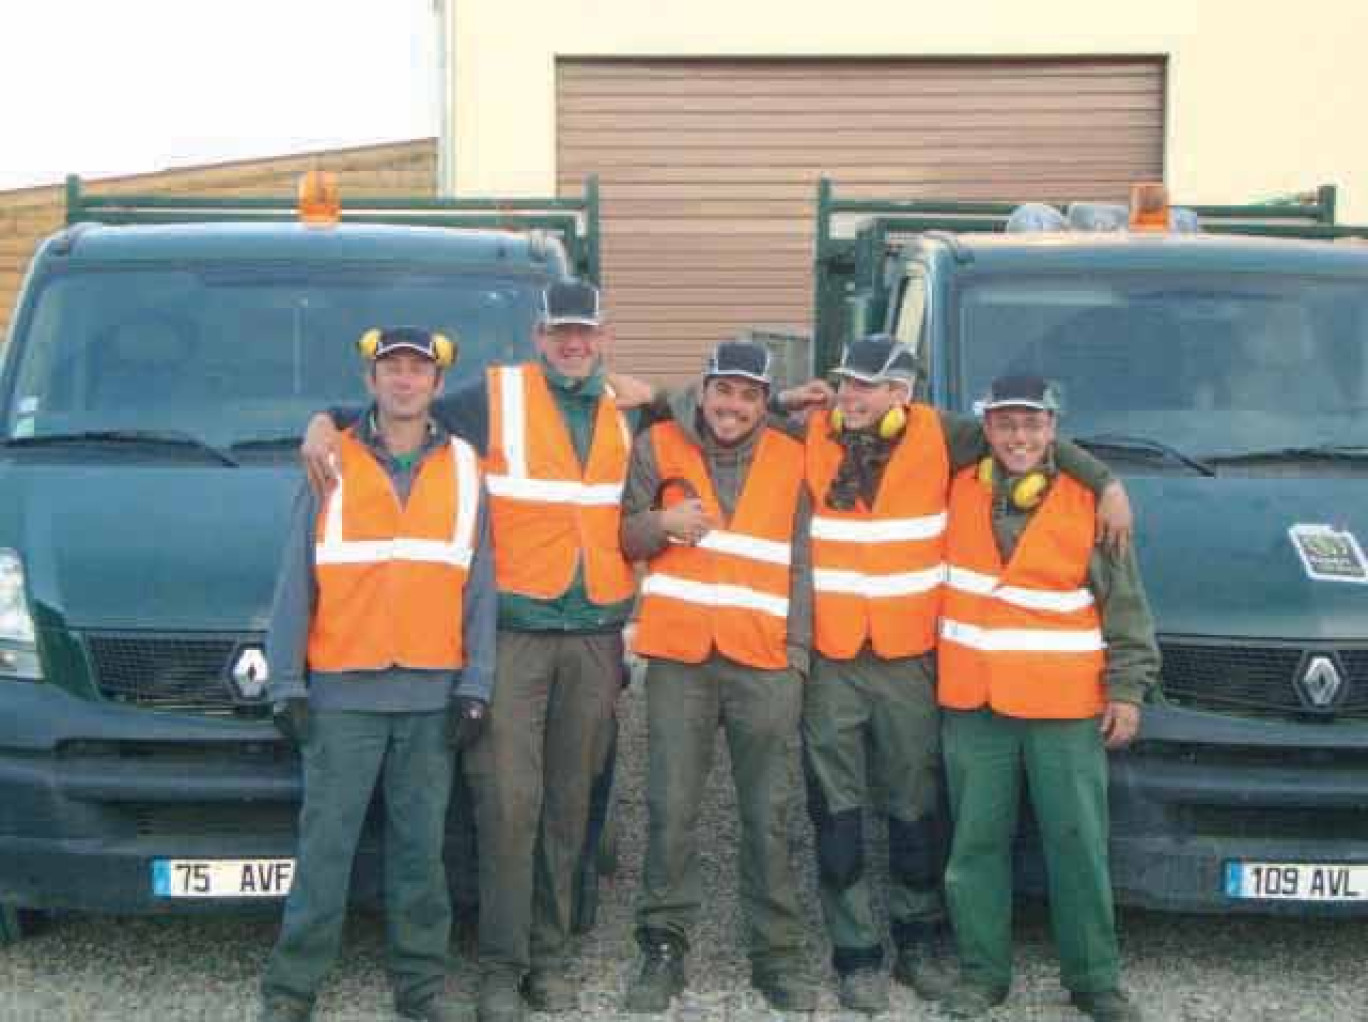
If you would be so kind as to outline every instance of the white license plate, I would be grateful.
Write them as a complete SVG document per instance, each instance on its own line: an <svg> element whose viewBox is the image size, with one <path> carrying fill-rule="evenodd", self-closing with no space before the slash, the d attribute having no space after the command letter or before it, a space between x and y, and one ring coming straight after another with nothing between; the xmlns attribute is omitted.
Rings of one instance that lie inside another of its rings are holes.
<svg viewBox="0 0 1368 1022"><path fill-rule="evenodd" d="M1368 901L1368 864L1245 862L1226 862L1225 867L1225 892L1228 897L1242 899L1318 902L1345 902Z"/></svg>
<svg viewBox="0 0 1368 1022"><path fill-rule="evenodd" d="M152 887L154 896L170 898L281 898L288 894L294 877L295 859L232 859L202 860L160 859L152 861Z"/></svg>

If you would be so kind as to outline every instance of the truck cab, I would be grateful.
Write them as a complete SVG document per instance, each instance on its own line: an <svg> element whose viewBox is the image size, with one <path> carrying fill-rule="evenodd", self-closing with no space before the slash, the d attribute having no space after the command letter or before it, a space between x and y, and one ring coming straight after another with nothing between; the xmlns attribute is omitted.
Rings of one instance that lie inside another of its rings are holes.
<svg viewBox="0 0 1368 1022"><path fill-rule="evenodd" d="M1004 234L1007 206L946 203L929 210L908 202L874 215L855 242L828 242L826 274L819 274L819 360L856 329L885 329L915 348L924 370L924 399L968 414L996 375L1027 372L1056 380L1064 397L1060 431L1104 459L1123 478L1137 515L1137 551L1163 654L1162 682L1144 710L1138 742L1111 757L1112 871L1118 902L1161 909L1221 912L1368 913L1368 510L1368 246L1333 241L1364 232L1319 220L1318 211L1238 207L1197 210L1205 232L1071 230ZM1039 889L1044 878L1026 840L1025 880Z"/></svg>
<svg viewBox="0 0 1368 1022"><path fill-rule="evenodd" d="M367 400L355 342L368 328L409 323L439 330L458 342L457 380L480 374L488 364L526 360L545 283L572 272L594 277L597 267L596 196L507 204L357 199L358 213L318 223L297 222L290 200L92 199L73 186L72 224L39 247L22 291L0 374L0 938L18 937L25 910L71 909L106 912L197 912L269 902L289 890L300 792L297 755L275 732L267 703L264 635L291 499L302 483L297 454L303 424L317 409ZM363 837L354 888L361 899L377 891L379 841Z"/></svg>

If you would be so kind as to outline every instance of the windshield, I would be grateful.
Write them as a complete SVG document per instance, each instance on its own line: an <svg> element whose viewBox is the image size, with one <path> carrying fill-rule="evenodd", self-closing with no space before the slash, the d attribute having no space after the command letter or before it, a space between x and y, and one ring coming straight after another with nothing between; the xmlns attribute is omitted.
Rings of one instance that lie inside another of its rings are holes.
<svg viewBox="0 0 1368 1022"><path fill-rule="evenodd" d="M25 336L17 339L19 359L4 425L6 438L38 437L106 430L177 431L222 448L246 441L299 434L311 413L330 405L368 401L355 341L369 327L408 324L438 329L459 342L458 378L465 378L491 363L522 361L530 353L537 289L534 281L490 276L322 266L258 269L219 267L74 271L52 277L41 289Z"/></svg>
<svg viewBox="0 0 1368 1022"><path fill-rule="evenodd" d="M987 278L964 285L958 305L958 368L964 407L986 392L993 376L1011 373L1039 374L1057 381L1064 397L1063 431L1074 436L1113 434L1152 439L1199 457L1323 445L1368 444L1368 282L1247 275L1150 274Z"/></svg>

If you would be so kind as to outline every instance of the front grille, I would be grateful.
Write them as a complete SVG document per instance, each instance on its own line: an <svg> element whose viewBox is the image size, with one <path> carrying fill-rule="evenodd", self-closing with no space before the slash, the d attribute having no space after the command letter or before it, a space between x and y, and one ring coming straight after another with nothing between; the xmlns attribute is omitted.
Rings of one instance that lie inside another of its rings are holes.
<svg viewBox="0 0 1368 1022"><path fill-rule="evenodd" d="M246 643L260 644L260 636L212 634L87 633L85 639L98 689L109 700L150 709L216 715L263 717L269 710L263 703L251 703L237 699L229 678L230 659Z"/></svg>
<svg viewBox="0 0 1368 1022"><path fill-rule="evenodd" d="M1342 683L1341 691L1329 709L1308 709L1300 695L1297 676L1307 653L1329 654L1329 648L1294 645L1233 645L1195 644L1165 641L1161 643L1163 663L1161 676L1164 694L1171 702L1193 708L1232 713L1243 716L1284 719L1368 719L1368 648L1338 649Z"/></svg>

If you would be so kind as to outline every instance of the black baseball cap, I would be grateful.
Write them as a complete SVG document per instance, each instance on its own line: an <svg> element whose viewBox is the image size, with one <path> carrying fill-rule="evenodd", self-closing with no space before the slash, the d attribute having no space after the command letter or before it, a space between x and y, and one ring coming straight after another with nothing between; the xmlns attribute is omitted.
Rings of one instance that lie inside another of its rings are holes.
<svg viewBox="0 0 1368 1022"><path fill-rule="evenodd" d="M1011 407L1032 409L1056 413L1060 410L1061 404L1057 387L1050 381L1042 377L1033 375L1006 375L992 381L988 395L976 405L977 410L982 411Z"/></svg>
<svg viewBox="0 0 1368 1022"><path fill-rule="evenodd" d="M716 377L736 377L751 380L768 388L772 384L770 351L763 345L752 341L733 340L721 342L710 354L703 373L705 382Z"/></svg>
<svg viewBox="0 0 1368 1022"><path fill-rule="evenodd" d="M916 367L914 355L908 346L896 341L889 334L872 334L844 346L840 364L830 371L835 375L844 376L870 383L894 381L910 383L914 380Z"/></svg>
<svg viewBox="0 0 1368 1022"><path fill-rule="evenodd" d="M602 325L599 289L590 283L576 278L567 278L553 282L545 290L543 296L543 323L549 327L571 324L576 324L596 327Z"/></svg>

